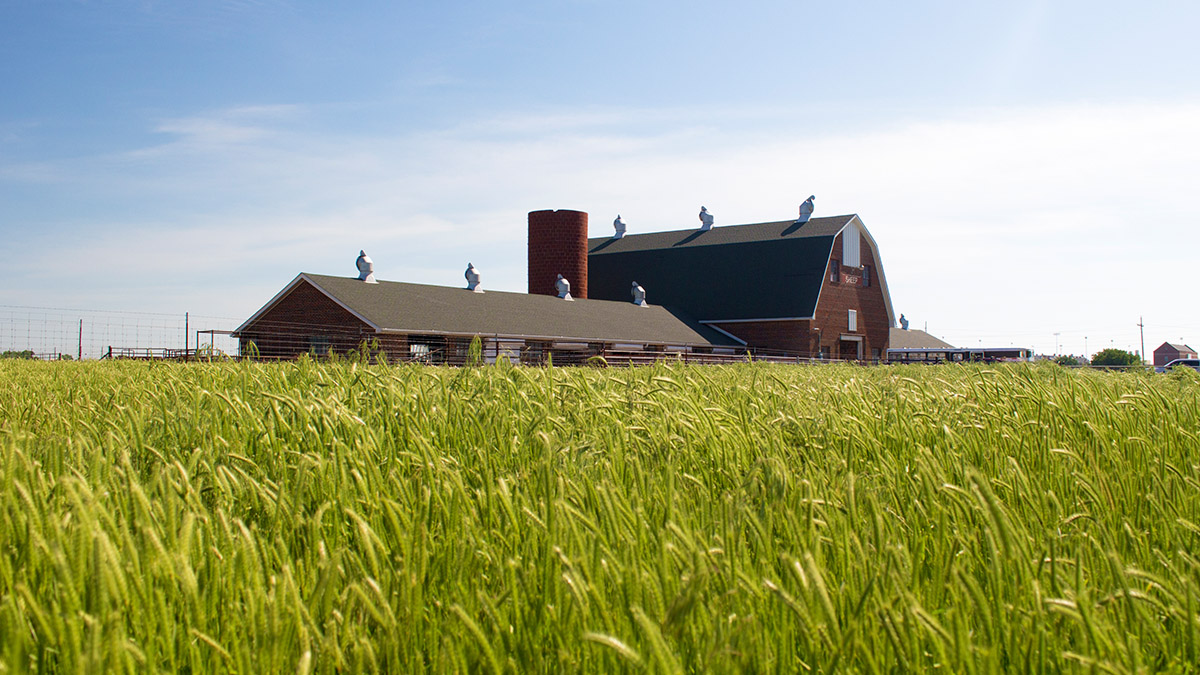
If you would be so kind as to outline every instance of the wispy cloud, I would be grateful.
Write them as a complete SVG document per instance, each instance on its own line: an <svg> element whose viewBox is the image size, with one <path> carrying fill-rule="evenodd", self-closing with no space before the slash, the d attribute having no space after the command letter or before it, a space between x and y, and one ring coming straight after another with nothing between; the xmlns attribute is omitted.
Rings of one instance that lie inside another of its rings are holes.
<svg viewBox="0 0 1200 675"><path fill-rule="evenodd" d="M210 114L164 120L157 125L155 132L176 136L175 142L213 151L221 151L232 145L260 142L277 135L276 125L301 113L303 109L299 106L289 105L260 105L236 107ZM139 152L160 153L171 146L160 146Z"/></svg>

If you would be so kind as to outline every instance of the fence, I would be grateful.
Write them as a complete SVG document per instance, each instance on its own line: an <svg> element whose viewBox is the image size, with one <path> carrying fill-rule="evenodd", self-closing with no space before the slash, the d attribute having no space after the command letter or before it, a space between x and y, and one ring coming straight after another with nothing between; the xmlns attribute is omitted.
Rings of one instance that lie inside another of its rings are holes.
<svg viewBox="0 0 1200 675"><path fill-rule="evenodd" d="M32 357L50 359L97 359L105 357L110 350L137 349L182 350L211 349L221 353L236 353L237 342L227 334L240 323L241 319L198 315L187 312L175 314L0 305L0 352L32 352Z"/></svg>
<svg viewBox="0 0 1200 675"><path fill-rule="evenodd" d="M259 322L242 334L238 357L260 360L297 358L301 356L361 359L374 361L461 365L472 363L494 363L501 360L528 365L575 365L586 364L637 365L666 360L688 363L725 363L751 360L790 363L829 362L800 353L735 346L700 344L635 344L548 338L543 336L422 334L418 333L377 333L368 329L336 325L317 325L292 322Z"/></svg>

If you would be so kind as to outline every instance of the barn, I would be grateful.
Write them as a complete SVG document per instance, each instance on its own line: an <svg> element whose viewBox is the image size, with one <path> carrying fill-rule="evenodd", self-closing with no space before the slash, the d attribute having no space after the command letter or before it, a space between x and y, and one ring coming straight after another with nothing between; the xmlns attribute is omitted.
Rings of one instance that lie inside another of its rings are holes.
<svg viewBox="0 0 1200 675"><path fill-rule="evenodd" d="M1178 344L1165 342L1153 351L1153 362L1155 366L1163 366L1173 360L1178 359L1193 359L1198 358L1197 352L1185 344Z"/></svg>
<svg viewBox="0 0 1200 675"><path fill-rule="evenodd" d="M896 322L877 245L857 214L796 221L784 221L596 238L588 241L588 280L590 297L615 300L628 296L632 280L646 288L648 299L680 310L752 349L784 352L805 357L880 361L887 348L890 327Z"/></svg>
<svg viewBox="0 0 1200 675"><path fill-rule="evenodd" d="M264 358L292 358L304 353L345 353L364 348L392 359L458 364L467 361L472 340L479 336L484 359L493 360L501 354L514 361L541 363L550 358L555 363L576 363L595 355L631 360L668 353L716 358L737 353L737 342L687 316L663 307L578 298L568 301L553 296L496 291L476 292L463 288L385 281L370 283L354 278L301 273L236 331L243 354L255 354Z"/></svg>
<svg viewBox="0 0 1200 675"><path fill-rule="evenodd" d="M593 355L630 363L666 355L704 361L740 358L748 352L759 358L788 360L815 358L880 361L885 356L894 315L876 242L857 215L678 230L588 238L588 213L569 210L545 210L528 214L528 294L375 280L372 275L355 278L301 273L235 331L243 354L280 358L368 349L396 358L458 363L466 359L473 338L480 337L485 359L503 356L524 362L577 363ZM644 302L635 303L635 291L641 291Z"/></svg>

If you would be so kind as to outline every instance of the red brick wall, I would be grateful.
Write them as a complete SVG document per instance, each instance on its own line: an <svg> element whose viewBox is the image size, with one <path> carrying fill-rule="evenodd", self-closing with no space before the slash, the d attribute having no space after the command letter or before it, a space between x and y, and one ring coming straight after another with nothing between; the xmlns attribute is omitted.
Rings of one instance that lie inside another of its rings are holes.
<svg viewBox="0 0 1200 675"><path fill-rule="evenodd" d="M240 341L244 355L252 340L263 357L292 357L310 351L313 337L327 338L330 348L338 353L358 348L362 340L376 337L373 329L303 280L241 333ZM400 349L395 339L380 338L393 349Z"/></svg>
<svg viewBox="0 0 1200 675"><path fill-rule="evenodd" d="M747 342L747 347L772 350L780 350L805 356L815 355L815 347L809 327L810 322L806 320L785 320L779 321L743 322L711 324Z"/></svg>
<svg viewBox="0 0 1200 675"><path fill-rule="evenodd" d="M533 294L557 295L554 285L560 273L571 284L571 296L578 298L587 298L588 270L588 252L587 247L588 213L565 210L550 210L536 211L528 213L528 293Z"/></svg>
<svg viewBox="0 0 1200 675"><path fill-rule="evenodd" d="M838 284L830 281L832 261L827 268L814 319L814 327L820 329L820 342L832 358L853 358L855 353L841 354L839 347L840 337L843 333L863 336L863 358L872 359L873 350L878 349L881 356L885 354L889 335L889 323L883 290L879 282L879 265L866 238L860 235L860 263L870 267L870 286L866 288L861 287L862 267L846 267L841 265L843 235L839 235L834 241L831 260L838 263L841 279ZM848 312L851 308L858 311L858 330L851 333L848 329ZM849 277L857 277L859 283L847 283Z"/></svg>

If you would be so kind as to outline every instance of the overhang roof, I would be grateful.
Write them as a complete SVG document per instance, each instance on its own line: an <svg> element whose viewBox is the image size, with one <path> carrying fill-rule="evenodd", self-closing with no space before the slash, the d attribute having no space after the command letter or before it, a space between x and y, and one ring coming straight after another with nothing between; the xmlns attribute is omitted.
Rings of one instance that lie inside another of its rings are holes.
<svg viewBox="0 0 1200 675"><path fill-rule="evenodd" d="M738 343L682 314L656 305L640 307L628 302L582 299L571 302L552 296L496 291L477 293L458 288L401 282L381 281L372 285L354 278L301 273L286 288L234 332L239 333L247 329L300 283L307 283L379 332L543 339L565 341L673 345L701 345L734 346Z"/></svg>

